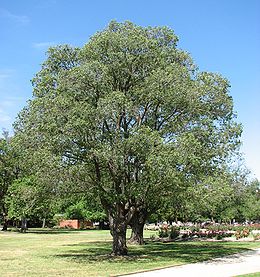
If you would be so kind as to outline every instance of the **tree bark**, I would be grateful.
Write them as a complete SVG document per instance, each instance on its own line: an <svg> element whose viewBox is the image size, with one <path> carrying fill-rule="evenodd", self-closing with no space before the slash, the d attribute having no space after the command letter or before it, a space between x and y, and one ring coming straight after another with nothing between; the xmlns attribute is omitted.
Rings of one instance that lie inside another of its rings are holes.
<svg viewBox="0 0 260 277"><path fill-rule="evenodd" d="M133 216L129 224L131 227L132 231L131 236L129 240L129 243L134 244L144 245L143 231L145 222L147 218L148 213L147 213L146 209L142 208L142 209L136 211Z"/></svg>
<svg viewBox="0 0 260 277"><path fill-rule="evenodd" d="M42 228L45 228L46 224L46 218L43 218L42 224Z"/></svg>
<svg viewBox="0 0 260 277"><path fill-rule="evenodd" d="M143 232L144 224L145 223L141 224L138 222L133 224L132 223L131 228L132 230L130 240L129 238L129 243L134 244L143 245L144 243Z"/></svg>
<svg viewBox="0 0 260 277"><path fill-rule="evenodd" d="M3 228L2 226L2 231L7 231L8 223L7 225L7 221L4 217Z"/></svg>
<svg viewBox="0 0 260 277"><path fill-rule="evenodd" d="M111 216L109 216L110 227L110 231L113 238L113 249L111 254L115 256L122 256L127 255L126 235L127 225L125 219L119 217L115 218Z"/></svg>
<svg viewBox="0 0 260 277"><path fill-rule="evenodd" d="M22 218L21 223L21 231L22 233L26 233L27 227L27 219L26 218Z"/></svg>
<svg viewBox="0 0 260 277"><path fill-rule="evenodd" d="M3 217L3 224L2 231L7 231L8 225L7 213L5 205L3 203L2 207L3 211L2 215Z"/></svg>

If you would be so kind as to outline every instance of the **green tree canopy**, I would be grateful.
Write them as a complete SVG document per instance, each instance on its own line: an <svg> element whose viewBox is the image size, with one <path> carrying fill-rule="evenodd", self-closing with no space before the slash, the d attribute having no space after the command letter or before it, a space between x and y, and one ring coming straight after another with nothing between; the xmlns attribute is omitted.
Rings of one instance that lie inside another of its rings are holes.
<svg viewBox="0 0 260 277"><path fill-rule="evenodd" d="M28 154L39 149L49 151L58 157L63 167L72 168L79 168L85 172L86 194L89 189L99 196L102 204L108 215L113 239L113 254L122 255L127 253L125 240L126 228L137 208L145 203L155 201L177 186L182 185L179 181L182 177L188 183L203 172L209 172L220 165L236 149L240 133L240 127L234 120L232 100L228 92L230 83L218 74L199 72L188 53L177 48L178 39L172 30L166 27L139 27L130 22L119 23L112 21L106 29L94 35L85 46L80 49L64 45L49 49L47 59L33 80L34 97L21 113L16 125L17 141L26 147Z"/></svg>
<svg viewBox="0 0 260 277"><path fill-rule="evenodd" d="M32 175L21 178L16 179L8 188L8 193L5 200L5 203L8 208L8 218L17 220L26 219L31 219L35 218L43 220L45 224L45 219L51 219L54 211L55 201L52 196L44 186L40 184L36 177Z"/></svg>

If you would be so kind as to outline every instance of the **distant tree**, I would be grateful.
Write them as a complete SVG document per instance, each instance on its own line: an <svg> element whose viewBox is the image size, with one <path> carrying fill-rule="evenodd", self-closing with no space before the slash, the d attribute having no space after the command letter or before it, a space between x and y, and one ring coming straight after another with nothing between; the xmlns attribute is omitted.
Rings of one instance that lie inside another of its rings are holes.
<svg viewBox="0 0 260 277"><path fill-rule="evenodd" d="M8 189L8 194L5 201L6 205L8 208L8 217L22 222L22 231L25 231L27 228L27 220L36 218L43 221L42 227L46 227L45 226L46 219L52 218L53 212L52 207L52 203L53 199L51 199L50 194L45 190L43 186L39 185L36 176L28 176L26 177L20 178L14 181Z"/></svg>
<svg viewBox="0 0 260 277"><path fill-rule="evenodd" d="M3 134L3 138L0 138L0 210L3 220L3 226L2 230L5 231L7 230L8 216L8 210L6 205L5 200L7 196L8 189L16 178L18 178L19 169L17 165L16 155L14 150L11 144L11 139L8 134L8 132L4 132Z"/></svg>
<svg viewBox="0 0 260 277"><path fill-rule="evenodd" d="M241 211L244 219L250 221L260 221L260 184L259 180L255 179L251 181L250 181L248 185L245 187L244 191L244 195L243 195Z"/></svg>
<svg viewBox="0 0 260 277"><path fill-rule="evenodd" d="M257 180L250 180L250 175L247 169L237 169L233 168L231 171L227 169L223 172L219 171L216 176L211 176L196 186L196 190L192 193L193 197L191 197L193 205L193 218L196 220L200 219L231 223L235 220L241 222L248 220L259 220L259 184Z"/></svg>
<svg viewBox="0 0 260 277"><path fill-rule="evenodd" d="M227 209L231 204L234 198L233 194L234 192L231 183L230 173L223 169L219 168L211 172L207 172L207 176L202 170L203 175L199 174L195 175L196 180L190 180L192 183L185 183L184 179L180 180L179 186L175 186L175 190L170 191L164 199L163 205L160 205L160 209L156 212L160 220L171 222L175 222L180 221L185 222L189 221L198 222L209 220L215 221L220 219L220 213Z"/></svg>
<svg viewBox="0 0 260 277"><path fill-rule="evenodd" d="M60 164L67 168L78 168L85 173L86 195L90 189L98 196L109 219L111 233L113 237L113 255L127 255L126 236L127 224L136 224L141 221L133 219L141 211L148 213L155 205L151 203L160 203L165 195L175 187L175 179L179 180L180 174L187 181L203 170L205 172L223 162L237 146L241 128L234 120L232 100L228 93L229 84L227 80L217 74L198 71L189 55L184 51L177 49L178 37L167 27L139 27L130 22L120 23L112 21L105 30L94 35L82 49L73 48L65 45L50 49L41 70L33 80L34 90L34 98L21 113L16 125L16 132L21 145L25 145L29 155L39 149L49 151L60 158Z"/></svg>
<svg viewBox="0 0 260 277"><path fill-rule="evenodd" d="M101 204L93 197L91 200L90 197L83 197L85 196L80 197L80 195L74 195L75 202L71 204L67 207L65 209L65 217L68 219L79 219L84 220L82 219L93 221L102 221L106 219L107 218L105 213L102 208Z"/></svg>

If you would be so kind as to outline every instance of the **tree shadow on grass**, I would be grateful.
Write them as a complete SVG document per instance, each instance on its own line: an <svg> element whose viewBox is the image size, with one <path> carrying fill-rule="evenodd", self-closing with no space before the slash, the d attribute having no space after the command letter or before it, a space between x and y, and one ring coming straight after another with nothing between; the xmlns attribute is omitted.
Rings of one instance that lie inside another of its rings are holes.
<svg viewBox="0 0 260 277"><path fill-rule="evenodd" d="M159 261L166 262L172 262L172 264L183 263L192 263L205 261L214 258L221 257L243 251L250 250L241 247L219 242L214 243L210 242L189 243L177 242L168 243L154 242L150 242L142 246L129 246L128 250L129 254L127 256L119 257L111 256L111 242L102 242L92 242L68 245L66 245L75 248L67 251L63 254L54 255L56 256L54 257L70 259L75 262L80 263L94 263L98 262L121 263L132 263L130 262L146 263ZM77 248L81 249L74 249Z"/></svg>

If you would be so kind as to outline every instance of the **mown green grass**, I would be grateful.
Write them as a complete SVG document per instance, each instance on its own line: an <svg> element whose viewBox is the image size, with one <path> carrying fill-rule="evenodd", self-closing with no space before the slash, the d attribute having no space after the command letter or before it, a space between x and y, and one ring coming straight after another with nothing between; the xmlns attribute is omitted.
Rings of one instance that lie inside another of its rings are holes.
<svg viewBox="0 0 260 277"><path fill-rule="evenodd" d="M111 237L108 231L103 231L91 230L87 231L47 230L43 231L39 230L34 230L24 234L13 232L0 232L0 276L8 277L9 276L72 276L109 276L175 265L198 262L221 256L235 253L253 248L260 247L260 242L177 242L165 243L148 241L146 245L142 246L129 246L129 255L126 257L114 257L110 256L111 248ZM146 238L155 233L150 231L145 233Z"/></svg>

